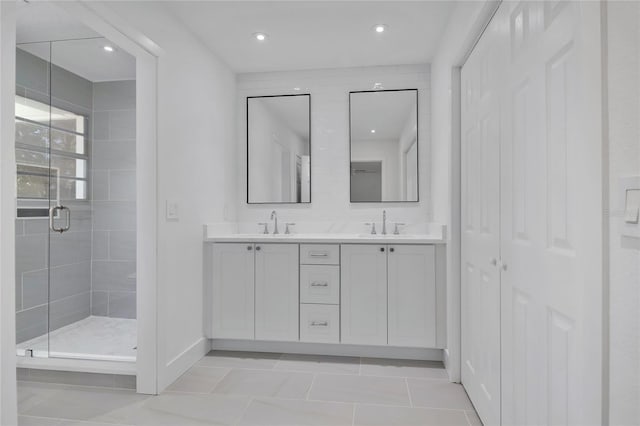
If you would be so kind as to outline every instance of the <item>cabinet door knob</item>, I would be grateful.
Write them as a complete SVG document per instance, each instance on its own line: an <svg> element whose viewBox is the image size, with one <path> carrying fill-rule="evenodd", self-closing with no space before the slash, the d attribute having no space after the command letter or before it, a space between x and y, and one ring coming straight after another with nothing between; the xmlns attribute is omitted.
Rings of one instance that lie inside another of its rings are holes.
<svg viewBox="0 0 640 426"><path fill-rule="evenodd" d="M380 249L380 252L384 252L385 250L382 246Z"/></svg>
<svg viewBox="0 0 640 426"><path fill-rule="evenodd" d="M390 252L394 253L393 252L396 250L394 248L390 248Z"/></svg>
<svg viewBox="0 0 640 426"><path fill-rule="evenodd" d="M261 249L261 247L260 246L256 246L256 251L260 251Z"/></svg>
<svg viewBox="0 0 640 426"><path fill-rule="evenodd" d="M247 245L247 250L250 251L254 248L253 247L249 245L248 247Z"/></svg>

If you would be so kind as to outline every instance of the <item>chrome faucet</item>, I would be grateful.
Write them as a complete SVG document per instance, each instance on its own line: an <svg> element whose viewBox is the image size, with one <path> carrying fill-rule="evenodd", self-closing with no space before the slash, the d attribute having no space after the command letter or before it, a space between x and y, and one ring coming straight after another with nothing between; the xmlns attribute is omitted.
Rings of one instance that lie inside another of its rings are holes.
<svg viewBox="0 0 640 426"><path fill-rule="evenodd" d="M278 225L278 221L277 214L275 210L274 209L271 213L270 220L273 220L274 222L274 229L273 233L274 235L279 234Z"/></svg>
<svg viewBox="0 0 640 426"><path fill-rule="evenodd" d="M386 228L386 210L383 210L382 230L381 234L384 235L388 234L387 233Z"/></svg>

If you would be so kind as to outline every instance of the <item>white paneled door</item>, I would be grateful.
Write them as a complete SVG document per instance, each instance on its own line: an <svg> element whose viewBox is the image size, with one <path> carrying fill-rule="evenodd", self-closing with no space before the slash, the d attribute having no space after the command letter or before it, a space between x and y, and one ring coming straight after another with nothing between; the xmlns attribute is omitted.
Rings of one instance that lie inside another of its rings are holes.
<svg viewBox="0 0 640 426"><path fill-rule="evenodd" d="M485 424L526 425L596 425L602 422L602 187L600 5L596 2L503 2L462 71L463 107L463 383Z"/></svg>
<svg viewBox="0 0 640 426"><path fill-rule="evenodd" d="M499 268L500 248L500 217L499 213L500 187L500 122L503 117L501 85L506 71L506 59L499 32L492 25L486 31L462 70L462 180L462 257L461 261L462 293L462 380L468 393L485 424L492 425L500 424L500 273Z"/></svg>

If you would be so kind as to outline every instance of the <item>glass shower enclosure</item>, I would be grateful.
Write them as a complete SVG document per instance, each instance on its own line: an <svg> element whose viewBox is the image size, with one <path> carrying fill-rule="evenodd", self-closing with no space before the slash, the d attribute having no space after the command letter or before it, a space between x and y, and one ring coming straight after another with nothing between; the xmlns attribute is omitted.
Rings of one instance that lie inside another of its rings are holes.
<svg viewBox="0 0 640 426"><path fill-rule="evenodd" d="M120 268L125 277L119 294L132 293L135 307L135 262L120 260L122 251L135 252L135 222L122 218L122 208L109 209L109 162L117 155L132 155L135 165L135 149L124 152L109 151L109 130L115 116L96 103L96 93L111 93L98 82L89 79L92 64L82 57L86 52L101 51L109 42L102 38L19 44L16 51L15 137L17 201L16 224L16 319L17 355L26 357L71 358L118 361L135 361L135 311L117 315L117 303L109 298L118 292L104 290L105 277ZM128 244L110 252L109 231L116 235L133 232L134 238L124 239ZM122 222L122 229L104 230L104 222ZM107 217L97 218L96 210L104 206ZM93 143L94 136L101 138L99 150ZM124 184L135 187L135 168L132 181ZM131 142L135 148L135 126ZM102 169L93 170L93 162ZM115 200L122 204L132 202ZM106 237L107 244L100 244Z"/></svg>

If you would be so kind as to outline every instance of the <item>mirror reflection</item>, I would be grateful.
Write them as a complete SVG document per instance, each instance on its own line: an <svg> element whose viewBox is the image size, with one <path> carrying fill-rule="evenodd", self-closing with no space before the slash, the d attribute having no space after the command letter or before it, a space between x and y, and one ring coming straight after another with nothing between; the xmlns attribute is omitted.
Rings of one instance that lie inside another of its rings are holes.
<svg viewBox="0 0 640 426"><path fill-rule="evenodd" d="M247 97L247 138L248 160L248 203L311 203L311 180L310 133L310 94L296 95Z"/></svg>
<svg viewBox="0 0 640 426"><path fill-rule="evenodd" d="M418 133L417 129L418 105L418 89L386 90L355 92L350 93L350 169L351 202L418 202Z"/></svg>

